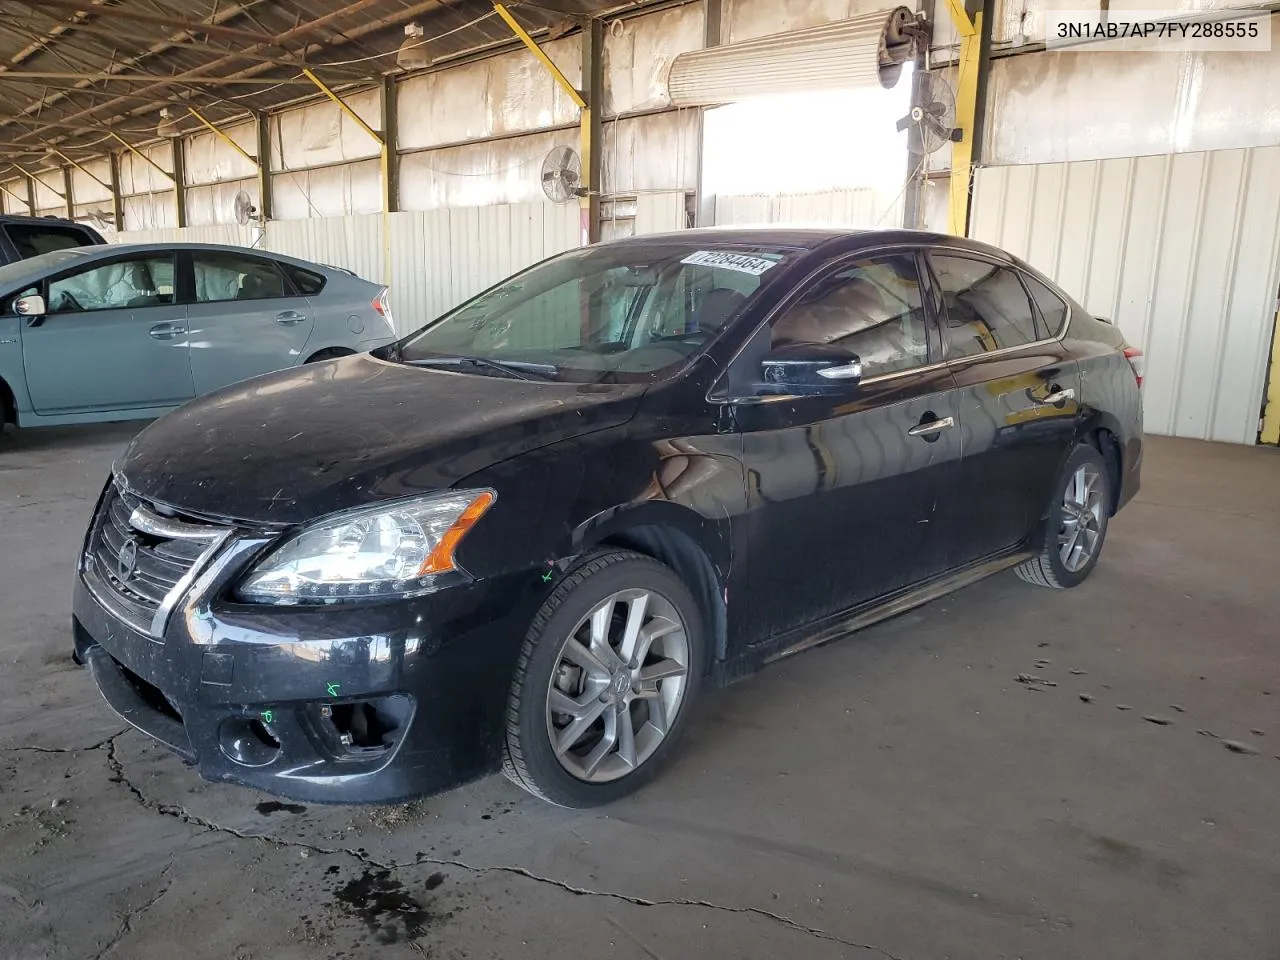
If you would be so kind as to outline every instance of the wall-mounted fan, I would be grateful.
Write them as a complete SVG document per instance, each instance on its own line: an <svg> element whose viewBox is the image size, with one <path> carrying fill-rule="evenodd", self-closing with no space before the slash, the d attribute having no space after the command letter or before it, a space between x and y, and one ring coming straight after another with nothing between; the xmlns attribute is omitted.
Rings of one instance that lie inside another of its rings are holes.
<svg viewBox="0 0 1280 960"><path fill-rule="evenodd" d="M547 197L558 204L586 195L587 190L581 185L581 160L577 152L570 147L564 146L556 146L550 150L544 159L541 171L541 182L543 190Z"/></svg>
<svg viewBox="0 0 1280 960"><path fill-rule="evenodd" d="M258 218L258 210L251 197L246 191L241 190L236 194L233 204L233 209L236 222L242 226L247 225L252 222L256 222Z"/></svg>
<svg viewBox="0 0 1280 960"><path fill-rule="evenodd" d="M961 140L963 131L955 127L955 97L949 85L937 73L921 72L914 76L913 104L908 115L898 120L896 129L908 131L908 148L911 153L928 155L940 149L945 143Z"/></svg>

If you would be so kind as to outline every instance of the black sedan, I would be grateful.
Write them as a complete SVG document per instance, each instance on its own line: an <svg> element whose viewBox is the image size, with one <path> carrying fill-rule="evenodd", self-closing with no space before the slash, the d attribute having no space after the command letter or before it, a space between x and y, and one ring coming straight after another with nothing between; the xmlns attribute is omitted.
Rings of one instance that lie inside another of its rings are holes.
<svg viewBox="0 0 1280 960"><path fill-rule="evenodd" d="M1026 263L981 243L928 233L773 230L693 230L577 249L525 270L400 341L373 352L258 377L199 399L147 427L118 460L87 534L74 590L74 650L115 710L214 778L316 802L386 802L440 790L499 769L536 795L572 807L611 802L650 778L671 751L705 684L723 682L1009 567L1036 585L1074 588L1095 568L1111 517L1138 489L1141 454L1141 354Z"/></svg>

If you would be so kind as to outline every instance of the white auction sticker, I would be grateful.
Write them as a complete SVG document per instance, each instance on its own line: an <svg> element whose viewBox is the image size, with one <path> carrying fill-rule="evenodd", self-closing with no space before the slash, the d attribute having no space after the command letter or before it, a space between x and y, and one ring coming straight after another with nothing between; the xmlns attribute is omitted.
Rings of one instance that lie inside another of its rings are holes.
<svg viewBox="0 0 1280 960"><path fill-rule="evenodd" d="M684 258L681 262L687 264L719 267L758 276L776 265L775 261L724 251L698 251Z"/></svg>

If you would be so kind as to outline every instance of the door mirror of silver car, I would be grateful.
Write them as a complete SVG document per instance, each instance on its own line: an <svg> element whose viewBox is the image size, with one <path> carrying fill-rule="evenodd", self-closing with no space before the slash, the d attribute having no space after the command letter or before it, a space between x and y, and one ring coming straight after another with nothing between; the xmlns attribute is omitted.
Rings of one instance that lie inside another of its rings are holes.
<svg viewBox="0 0 1280 960"><path fill-rule="evenodd" d="M761 360L761 393L771 394L782 393L806 395L848 394L856 388L862 377L862 365L858 356L847 349L829 344L799 343L776 348Z"/></svg>
<svg viewBox="0 0 1280 960"><path fill-rule="evenodd" d="M42 295L27 295L15 299L13 303L13 310L16 315L33 319L42 317L48 312L45 301Z"/></svg>

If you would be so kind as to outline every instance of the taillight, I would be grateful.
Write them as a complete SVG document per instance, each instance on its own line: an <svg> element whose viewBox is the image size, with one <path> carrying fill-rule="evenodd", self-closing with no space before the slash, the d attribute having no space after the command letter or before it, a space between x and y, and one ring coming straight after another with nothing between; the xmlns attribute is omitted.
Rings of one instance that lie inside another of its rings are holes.
<svg viewBox="0 0 1280 960"><path fill-rule="evenodd" d="M1125 347L1122 352L1131 366L1137 386L1141 388L1143 384L1145 369L1145 362L1143 351L1135 347Z"/></svg>
<svg viewBox="0 0 1280 960"><path fill-rule="evenodd" d="M371 303L376 312L385 319L390 326L394 329L394 322L389 304L388 289L383 287Z"/></svg>

